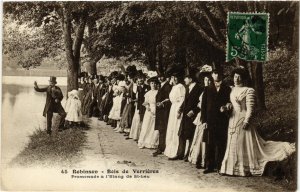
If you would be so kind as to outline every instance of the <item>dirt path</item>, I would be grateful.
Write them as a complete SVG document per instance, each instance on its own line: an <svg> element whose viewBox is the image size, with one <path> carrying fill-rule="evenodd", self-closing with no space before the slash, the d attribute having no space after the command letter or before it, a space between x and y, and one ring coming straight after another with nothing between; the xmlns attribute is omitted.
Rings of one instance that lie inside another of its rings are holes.
<svg viewBox="0 0 300 192"><path fill-rule="evenodd" d="M220 176L215 173L204 175L201 170L196 169L195 166L183 161L168 161L167 157L163 156L156 157L152 157L152 150L146 149L139 149L135 141L131 140L125 140L123 134L115 133L112 128L104 123L99 121L95 118L91 118L89 123L91 128L86 132L88 137L88 142L83 151L85 157L84 161L78 164L78 168L97 169L104 176L113 174L114 178L106 179L101 179L103 189L124 190L143 190L147 189L156 191L160 190L180 190L189 191L209 189L213 188L216 191L227 189L231 191L286 191L282 187L275 183L271 179L264 177L238 177ZM142 178L138 179L126 178L127 174L121 173L124 169L128 171L130 175L134 175L132 169L143 169L158 170L160 173L152 174L134 174L137 175L145 175L151 178ZM120 171L116 173L107 174L107 169ZM132 163L124 163L125 160ZM121 179L122 175L125 178Z"/></svg>

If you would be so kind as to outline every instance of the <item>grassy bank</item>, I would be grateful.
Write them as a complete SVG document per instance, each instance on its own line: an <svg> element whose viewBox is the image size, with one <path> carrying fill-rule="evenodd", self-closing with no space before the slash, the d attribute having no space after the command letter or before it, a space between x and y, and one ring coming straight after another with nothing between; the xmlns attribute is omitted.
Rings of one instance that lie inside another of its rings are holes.
<svg viewBox="0 0 300 192"><path fill-rule="evenodd" d="M85 133L81 128L74 128L65 130L61 132L54 132L50 137L45 130L38 129L31 135L28 143L26 147L11 161L11 165L18 166L30 166L34 165L51 166L58 166L69 167L79 162L82 157L81 151L87 139Z"/></svg>

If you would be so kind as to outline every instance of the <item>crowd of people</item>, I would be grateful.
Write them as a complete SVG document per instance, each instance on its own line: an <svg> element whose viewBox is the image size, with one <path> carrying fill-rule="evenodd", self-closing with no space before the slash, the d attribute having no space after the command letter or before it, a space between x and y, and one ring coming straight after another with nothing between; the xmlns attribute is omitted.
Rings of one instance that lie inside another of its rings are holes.
<svg viewBox="0 0 300 192"><path fill-rule="evenodd" d="M255 111L255 90L247 85L249 75L246 69L239 67L232 71L233 86L225 85L222 70L215 69L208 65L204 65L201 70L193 69L186 71L179 66L172 67L163 74L148 73L147 75L133 65L120 72L114 71L108 76L95 76L81 73L79 80L79 91L74 90L68 94L69 97L66 104L66 120L73 122L82 122L82 115L89 117L96 117L99 121L103 121L110 125L116 133L123 134L125 140L133 139L139 148L154 149L153 156L166 155L170 161L181 160L194 164L199 169L204 169L203 174L217 172L221 175L235 175L239 176L262 175L267 161L280 161L286 158L295 151L295 143L266 141L260 137L251 121Z"/></svg>

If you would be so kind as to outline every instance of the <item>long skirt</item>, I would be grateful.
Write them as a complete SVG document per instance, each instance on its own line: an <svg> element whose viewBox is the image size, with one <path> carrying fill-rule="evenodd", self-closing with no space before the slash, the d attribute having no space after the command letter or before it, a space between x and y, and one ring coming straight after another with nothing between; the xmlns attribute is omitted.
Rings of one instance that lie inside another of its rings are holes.
<svg viewBox="0 0 300 192"><path fill-rule="evenodd" d="M182 115L178 120L177 115L178 111L181 104L179 103L173 103L171 107L168 121L168 125L166 137L166 147L164 153L167 157L172 158L176 157L177 155L179 144L179 140L178 131L179 131L182 118Z"/></svg>
<svg viewBox="0 0 300 192"><path fill-rule="evenodd" d="M139 138L142 124L140 120L139 110L136 109L134 114L131 127L130 131L129 138L131 138L135 140L138 140Z"/></svg>
<svg viewBox="0 0 300 192"><path fill-rule="evenodd" d="M138 142L138 147L140 148L144 148L154 149L158 147L159 137L159 131L154 129L155 123L155 117L148 111L146 111L144 117L141 129L141 131Z"/></svg>
<svg viewBox="0 0 300 192"><path fill-rule="evenodd" d="M188 159L192 164L196 164L197 163L203 167L205 167L205 144L203 141L203 136L204 128L203 124L201 124L196 126L194 137L192 142Z"/></svg>
<svg viewBox="0 0 300 192"><path fill-rule="evenodd" d="M224 158L222 164L220 172L228 175L247 176L251 175L258 176L262 176L266 163L272 161L280 161L285 159L295 151L295 143L282 142L268 141L263 140L258 134L255 127L250 125L247 130L242 129L241 125L237 124L234 132L230 127L228 134L227 146ZM234 120L230 119L230 123Z"/></svg>
<svg viewBox="0 0 300 192"><path fill-rule="evenodd" d="M124 128L126 132L129 132L132 124L134 113L134 104L132 103L127 103L124 108L120 122L120 127Z"/></svg>

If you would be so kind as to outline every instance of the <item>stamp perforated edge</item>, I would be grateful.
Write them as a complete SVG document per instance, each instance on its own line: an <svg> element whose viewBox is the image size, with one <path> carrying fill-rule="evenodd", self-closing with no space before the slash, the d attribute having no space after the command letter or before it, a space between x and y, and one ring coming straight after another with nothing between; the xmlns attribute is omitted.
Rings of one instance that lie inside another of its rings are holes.
<svg viewBox="0 0 300 192"><path fill-rule="evenodd" d="M250 61L254 61L261 62L265 62L269 61L269 48L268 50L269 42L269 29L270 21L269 23L270 17L270 13L264 12L227 12L227 21L226 38L226 46L225 57L226 57L225 61L228 62L229 62L227 54L228 52L229 47L228 42L228 32L229 16L231 14L248 15L252 14L255 15L267 15L267 30L266 35L267 33L266 48L266 59L265 61L253 60ZM240 58L239 56L238 58Z"/></svg>

